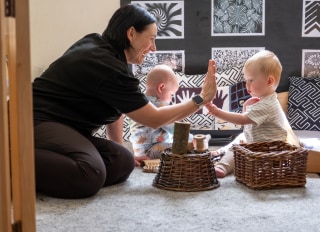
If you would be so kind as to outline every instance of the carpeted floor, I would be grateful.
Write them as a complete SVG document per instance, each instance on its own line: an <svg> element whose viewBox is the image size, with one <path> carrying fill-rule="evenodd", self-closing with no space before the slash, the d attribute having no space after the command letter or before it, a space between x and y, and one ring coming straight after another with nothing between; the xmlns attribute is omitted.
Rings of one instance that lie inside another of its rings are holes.
<svg viewBox="0 0 320 232"><path fill-rule="evenodd" d="M122 232L177 231L196 231L249 232L253 231L266 232L283 232L320 231L320 177L316 174L308 174L306 187L297 188L288 188L272 190L252 190L236 181L233 175L220 180L220 187L212 190L195 192L180 192L163 190L152 186L155 174L142 172L141 168L136 168L128 180L124 183L103 189L95 196L89 199L73 200L67 200L51 198L43 195L37 195L37 232L101 232L118 231Z"/></svg>

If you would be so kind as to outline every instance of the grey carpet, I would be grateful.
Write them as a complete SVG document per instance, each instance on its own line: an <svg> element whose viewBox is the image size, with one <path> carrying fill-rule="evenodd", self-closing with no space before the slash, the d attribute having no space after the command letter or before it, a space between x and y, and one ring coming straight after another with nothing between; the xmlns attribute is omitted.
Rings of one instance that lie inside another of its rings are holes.
<svg viewBox="0 0 320 232"><path fill-rule="evenodd" d="M306 187L298 188L288 188L273 190L252 190L236 181L233 175L220 180L220 187L212 190L196 192L180 192L163 190L152 186L155 174L142 172L141 168L136 168L128 180L121 184L101 189L96 196L88 199L74 200L57 199L38 194L36 204L37 232L97 232L120 231L128 232L135 231L139 232L150 231L219 231L249 232L253 231L266 232L283 232L320 231L320 219L319 215L320 205L320 177L316 174L308 174Z"/></svg>

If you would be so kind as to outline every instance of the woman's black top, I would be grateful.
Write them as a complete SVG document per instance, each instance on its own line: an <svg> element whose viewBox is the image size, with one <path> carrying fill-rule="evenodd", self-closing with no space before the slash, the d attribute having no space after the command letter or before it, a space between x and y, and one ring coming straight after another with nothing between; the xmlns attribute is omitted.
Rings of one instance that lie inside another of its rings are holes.
<svg viewBox="0 0 320 232"><path fill-rule="evenodd" d="M139 88L139 80L135 78L128 66L126 60L123 50L118 49L106 41L98 34L89 34L70 47L63 55L50 65L44 73L33 82L33 95L34 121L44 121L59 122L72 127L84 134L91 134L103 125L111 123L115 121L120 117L122 113L127 113L140 108L147 104L148 100Z"/></svg>

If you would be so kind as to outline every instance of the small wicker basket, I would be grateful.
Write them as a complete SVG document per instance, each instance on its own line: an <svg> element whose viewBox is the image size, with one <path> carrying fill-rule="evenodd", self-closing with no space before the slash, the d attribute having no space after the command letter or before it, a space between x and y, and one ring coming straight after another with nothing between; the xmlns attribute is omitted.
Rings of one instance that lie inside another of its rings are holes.
<svg viewBox="0 0 320 232"><path fill-rule="evenodd" d="M308 150L301 147L297 147L281 141L274 141L272 142L263 142L239 145L233 145L235 165L235 176L237 181L241 182L250 188L255 189L263 189L306 186L306 169Z"/></svg>
<svg viewBox="0 0 320 232"><path fill-rule="evenodd" d="M210 152L208 152L197 154L184 154L180 155L176 154L172 154L171 150L169 149L163 153L160 160L159 170L158 171L153 182L153 186L163 189L167 190L182 191L197 191L208 190L216 188L220 185L216 177L215 173L213 157L211 156Z"/></svg>

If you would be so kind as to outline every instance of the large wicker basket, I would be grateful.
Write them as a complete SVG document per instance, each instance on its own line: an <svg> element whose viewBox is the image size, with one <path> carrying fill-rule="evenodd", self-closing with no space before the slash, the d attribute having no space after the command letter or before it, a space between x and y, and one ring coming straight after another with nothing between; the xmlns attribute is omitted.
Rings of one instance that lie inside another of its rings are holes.
<svg viewBox="0 0 320 232"><path fill-rule="evenodd" d="M208 190L216 188L220 185L215 175L214 162L210 152L208 152L197 154L181 154L183 155L172 154L170 149L162 154L158 171L153 182L153 186L163 189L167 190L182 191L197 191Z"/></svg>
<svg viewBox="0 0 320 232"><path fill-rule="evenodd" d="M300 187L306 185L306 169L308 150L301 147L297 147L281 141L275 141L273 142L263 142L240 145L233 145L235 164L235 174L236 180L244 184L253 189L268 189L273 188L296 187Z"/></svg>

